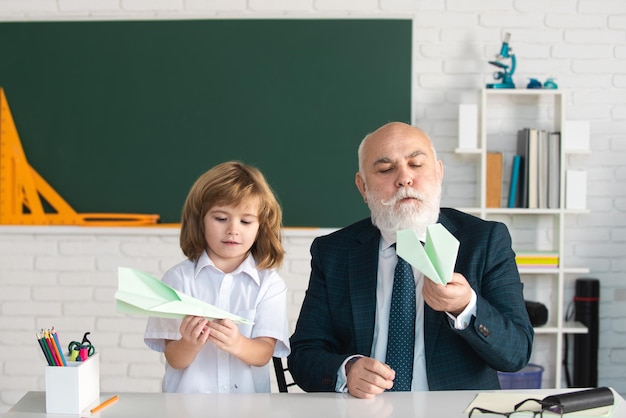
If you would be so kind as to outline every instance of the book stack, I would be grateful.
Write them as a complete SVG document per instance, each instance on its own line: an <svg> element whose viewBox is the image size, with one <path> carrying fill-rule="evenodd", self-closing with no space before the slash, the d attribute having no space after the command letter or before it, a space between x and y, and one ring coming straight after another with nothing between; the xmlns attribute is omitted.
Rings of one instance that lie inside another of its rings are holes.
<svg viewBox="0 0 626 418"><path fill-rule="evenodd" d="M518 131L518 145L517 154L513 156L508 203L508 208L551 209L560 208L560 169L561 137L560 132L551 132L534 128L525 128Z"/></svg>
<svg viewBox="0 0 626 418"><path fill-rule="evenodd" d="M553 268L557 268L559 264L559 257L557 252L547 251L522 251L516 253L516 263L519 269Z"/></svg>

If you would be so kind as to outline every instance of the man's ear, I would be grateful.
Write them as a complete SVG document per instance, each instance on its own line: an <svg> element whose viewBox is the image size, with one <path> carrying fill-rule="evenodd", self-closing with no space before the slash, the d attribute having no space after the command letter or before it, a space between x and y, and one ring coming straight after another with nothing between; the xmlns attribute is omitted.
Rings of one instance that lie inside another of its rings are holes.
<svg viewBox="0 0 626 418"><path fill-rule="evenodd" d="M437 162L438 166L439 176L441 183L443 180L444 169L442 160L438 160Z"/></svg>
<svg viewBox="0 0 626 418"><path fill-rule="evenodd" d="M366 187L365 182L360 173L358 172L357 171L355 178L355 183L357 187L365 202L367 203L366 192Z"/></svg>

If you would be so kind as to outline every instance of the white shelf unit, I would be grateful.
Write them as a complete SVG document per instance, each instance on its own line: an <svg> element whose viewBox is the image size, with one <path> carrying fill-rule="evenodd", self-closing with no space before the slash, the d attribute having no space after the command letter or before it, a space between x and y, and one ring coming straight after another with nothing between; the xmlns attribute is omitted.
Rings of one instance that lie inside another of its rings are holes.
<svg viewBox="0 0 626 418"><path fill-rule="evenodd" d="M542 388L560 388L564 386L563 360L564 352L564 336L571 334L583 334L589 332L583 324L565 320L568 302L566 298L566 284L573 286L573 281L577 276L589 274L589 269L569 266L565 252L565 219L567 215L588 213L588 210L569 210L565 208L565 173L568 155L581 152L567 150L564 146L563 129L565 122L564 102L565 94L562 90L504 89L481 89L479 100L479 128L478 149L456 149L455 153L478 159L477 198L476 207L458 208L486 219L503 221L510 228L514 251L546 250L558 252L559 262L558 268L520 269L520 275L525 286L525 299L544 303L548 309L548 323L535 329L535 340L531 362L544 366ZM561 132L560 169L560 199L558 208L549 209L507 208L512 157L517 151L517 131L526 127ZM486 208L487 155L489 151L502 152L504 157L501 208Z"/></svg>

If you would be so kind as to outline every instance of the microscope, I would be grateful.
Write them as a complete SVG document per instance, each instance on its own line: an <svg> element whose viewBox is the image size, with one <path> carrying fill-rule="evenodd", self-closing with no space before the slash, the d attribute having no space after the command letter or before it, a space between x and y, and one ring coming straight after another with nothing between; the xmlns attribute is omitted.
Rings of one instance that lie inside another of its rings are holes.
<svg viewBox="0 0 626 418"><path fill-rule="evenodd" d="M516 61L515 54L512 53L512 49L509 47L510 33L506 32L499 54L495 55L497 60L488 62L502 70L494 73L494 78L502 81L499 83L491 83L486 85L487 88L505 88L514 89L515 87L512 77L516 67ZM510 65L503 63L502 61L510 58Z"/></svg>

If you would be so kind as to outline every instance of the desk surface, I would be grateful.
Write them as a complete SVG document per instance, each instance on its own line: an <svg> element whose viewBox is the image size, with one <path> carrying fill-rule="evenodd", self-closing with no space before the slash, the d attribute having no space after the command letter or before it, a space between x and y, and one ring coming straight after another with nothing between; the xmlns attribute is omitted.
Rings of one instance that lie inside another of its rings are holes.
<svg viewBox="0 0 626 418"><path fill-rule="evenodd" d="M385 393L373 399L364 400L355 398L346 394L320 393L233 394L229 395L209 394L119 393L119 401L94 415L104 418L125 417L185 417L208 416L215 418L227 417L281 418L335 417L358 418L373 417L377 418L408 417L426 418L431 417L461 418L468 416L464 411L479 392L476 391L422 392ZM7 418L76 417L80 415L45 414L45 392L29 392L3 417ZM616 393L615 409L612 418L626 418L626 402ZM554 390L525 391L534 396L541 397L560 392ZM114 394L102 393L99 401L104 401ZM87 410L81 417L92 416Z"/></svg>

